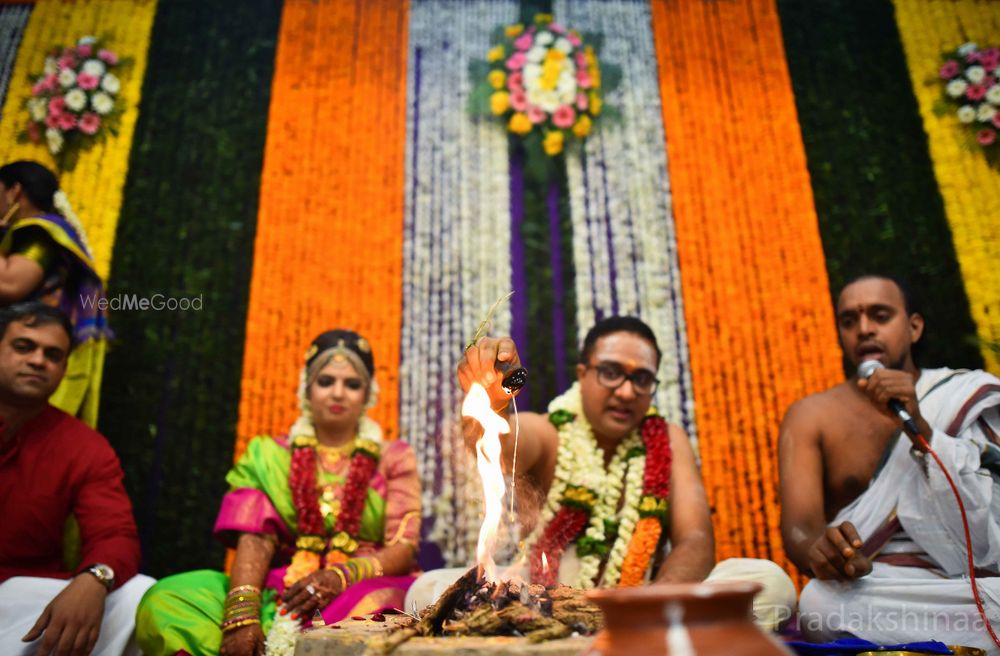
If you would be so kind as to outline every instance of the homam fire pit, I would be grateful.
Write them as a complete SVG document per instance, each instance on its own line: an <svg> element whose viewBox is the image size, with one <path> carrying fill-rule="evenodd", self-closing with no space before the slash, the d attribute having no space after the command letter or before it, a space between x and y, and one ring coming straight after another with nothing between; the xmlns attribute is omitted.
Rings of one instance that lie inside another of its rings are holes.
<svg viewBox="0 0 1000 656"><path fill-rule="evenodd" d="M404 643L393 652L393 656L576 656L585 653L594 638L588 637L565 638L538 643L530 643L527 638L498 636L494 637L416 637ZM382 635L388 626L395 626L404 615L387 615L385 622L379 623L368 620L343 622L340 629L323 628L303 634L297 643L295 656L362 656L373 653L367 650L367 642L377 634Z"/></svg>
<svg viewBox="0 0 1000 656"><path fill-rule="evenodd" d="M586 599L582 591L562 586L546 588L541 585L507 581L486 582L478 577L478 568L472 568L450 587L437 602L425 611L419 621L412 617L412 624L386 636L384 640L371 642L369 646L373 653L388 654L405 641L415 636L507 636L526 637L529 642L535 643L567 637L573 634L591 635L603 625L600 610Z"/></svg>
<svg viewBox="0 0 1000 656"><path fill-rule="evenodd" d="M427 654L544 654L548 656L576 656L588 647L591 635L599 629L603 622L600 610L586 599L583 591L563 586L547 588L515 581L487 582L479 577L477 568L472 568L449 588L435 604L425 610L419 619L409 616L388 616L388 621L376 628L370 620L356 626L350 621L341 623L338 629L319 629L299 639L296 656L317 656L322 654L423 656Z"/></svg>

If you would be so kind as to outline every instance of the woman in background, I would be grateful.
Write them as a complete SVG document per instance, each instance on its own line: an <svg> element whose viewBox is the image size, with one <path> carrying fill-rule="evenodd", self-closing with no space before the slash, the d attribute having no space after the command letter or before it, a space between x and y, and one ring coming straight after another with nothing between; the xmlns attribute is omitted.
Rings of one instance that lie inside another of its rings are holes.
<svg viewBox="0 0 1000 656"><path fill-rule="evenodd" d="M102 305L105 298L103 284L95 269L92 255L82 227L73 213L65 194L59 190L57 177L43 165L30 161L17 161L0 167L0 307L28 300L39 300L60 308L70 317L74 330L74 345L63 381L50 400L53 405L81 419L92 427L96 426L101 375L109 331Z"/></svg>

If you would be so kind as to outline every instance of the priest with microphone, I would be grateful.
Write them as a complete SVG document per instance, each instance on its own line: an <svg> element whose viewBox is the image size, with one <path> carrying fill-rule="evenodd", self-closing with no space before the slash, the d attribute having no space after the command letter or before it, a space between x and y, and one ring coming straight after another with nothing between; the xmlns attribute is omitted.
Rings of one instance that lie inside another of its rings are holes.
<svg viewBox="0 0 1000 656"><path fill-rule="evenodd" d="M1000 624L1000 379L983 371L918 368L914 358L925 324L905 286L888 276L864 275L846 285L837 300L836 321L843 354L859 374L827 390L799 400L787 410L780 432L781 526L786 552L803 572L814 577L801 594L799 626L807 638L823 642L850 635L884 645L926 640L977 647L1000 656L1000 644L991 625Z"/></svg>

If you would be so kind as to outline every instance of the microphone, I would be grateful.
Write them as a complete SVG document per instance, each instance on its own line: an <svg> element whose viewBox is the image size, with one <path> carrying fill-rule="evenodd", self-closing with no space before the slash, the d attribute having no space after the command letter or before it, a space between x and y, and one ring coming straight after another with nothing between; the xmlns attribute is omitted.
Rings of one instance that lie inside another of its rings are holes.
<svg viewBox="0 0 1000 656"><path fill-rule="evenodd" d="M901 402L895 399L889 399L887 406L903 421L903 426L907 433L912 437L920 436L920 432L917 427L915 421L905 408ZM857 372L858 378L866 380L877 370L886 368L879 360L867 360L862 362L858 365Z"/></svg>

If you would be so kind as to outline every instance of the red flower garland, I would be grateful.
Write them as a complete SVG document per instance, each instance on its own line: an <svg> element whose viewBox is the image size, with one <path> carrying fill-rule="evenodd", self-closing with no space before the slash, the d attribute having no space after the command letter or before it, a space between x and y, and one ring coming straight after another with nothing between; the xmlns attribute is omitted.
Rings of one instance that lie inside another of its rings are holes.
<svg viewBox="0 0 1000 656"><path fill-rule="evenodd" d="M645 419L641 427L641 432L647 456L644 477L644 494L654 496L661 499L666 499L669 495L672 458L669 435L669 427L664 418L658 415L654 415ZM648 466L654 462L656 466Z"/></svg>
<svg viewBox="0 0 1000 656"><path fill-rule="evenodd" d="M577 538L587 525L591 512L580 507L564 504L549 523L532 550L530 561L532 581L547 586L552 586L557 583L561 558L568 544ZM542 553L546 554L547 568L543 566Z"/></svg>
<svg viewBox="0 0 1000 656"><path fill-rule="evenodd" d="M353 536L358 533L360 526L360 519L369 483L376 469L377 461L368 451L358 450L353 455L347 479L342 494L342 509L338 516L335 530L339 532L343 531ZM314 493L313 501L317 511L319 508L318 499Z"/></svg>
<svg viewBox="0 0 1000 656"><path fill-rule="evenodd" d="M322 514L320 509L316 492L316 452L314 447L293 447L289 476L289 484L294 505L297 511L299 534L303 536L319 536L325 533Z"/></svg>
<svg viewBox="0 0 1000 656"><path fill-rule="evenodd" d="M357 547L356 536L360 528L360 522L369 483L375 471L378 459L377 453L371 449L372 444L366 445L359 443L354 452L342 495L342 506L335 525L335 534L330 540L326 558L326 566L347 561Z"/></svg>
<svg viewBox="0 0 1000 656"><path fill-rule="evenodd" d="M323 537L326 532L317 492L316 475L317 464L314 438L296 438L292 439L292 455L289 473L289 485L297 515L300 536L296 542L297 549L283 582L288 586L319 568L319 556L327 545ZM341 509L335 524L335 533L329 542L326 560L328 565L345 561L357 547L356 536L359 529L369 482L374 474L379 456L379 448L377 444L368 440L358 440L355 447L343 491Z"/></svg>

